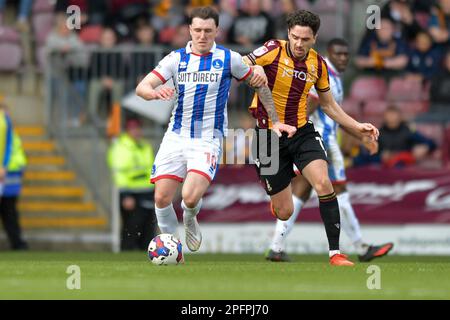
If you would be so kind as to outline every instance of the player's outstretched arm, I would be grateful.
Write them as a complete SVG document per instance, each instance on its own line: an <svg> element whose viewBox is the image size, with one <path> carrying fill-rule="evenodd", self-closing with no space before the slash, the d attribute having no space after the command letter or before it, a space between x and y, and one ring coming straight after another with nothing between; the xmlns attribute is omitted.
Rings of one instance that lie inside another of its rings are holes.
<svg viewBox="0 0 450 320"><path fill-rule="evenodd" d="M174 92L174 88L164 87L159 86L163 83L161 79L153 73L149 73L138 85L136 88L136 94L146 100L155 100L153 99L169 100L173 98Z"/></svg>
<svg viewBox="0 0 450 320"><path fill-rule="evenodd" d="M335 121L339 123L342 127L346 129L352 134L358 137L367 136L374 140L378 140L379 133L378 129L370 123L361 123L357 121L347 114L345 112L337 103L334 99L330 90L325 92L318 92L319 96L320 104L324 112L331 118Z"/></svg>

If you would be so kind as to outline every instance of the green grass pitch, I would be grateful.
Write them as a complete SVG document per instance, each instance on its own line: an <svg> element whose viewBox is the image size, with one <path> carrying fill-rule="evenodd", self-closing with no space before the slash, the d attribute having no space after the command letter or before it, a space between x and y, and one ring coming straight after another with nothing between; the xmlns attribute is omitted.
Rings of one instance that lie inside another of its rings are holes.
<svg viewBox="0 0 450 320"><path fill-rule="evenodd" d="M41 252L17 253L2 252L0 256L0 299L168 299L172 300L219 299L392 299L450 299L450 257L398 256L390 256L367 263L358 263L354 268L330 267L326 255L293 255L294 263L273 263L265 261L262 255L201 254L186 255L186 264L175 266L154 266L147 258L146 253L45 253ZM66 286L67 279L70 275L65 272L70 265L79 265L81 272L81 290L69 290ZM366 271L370 265L377 265L380 269L380 289L368 289L366 282L375 283L368 278L374 275Z"/></svg>

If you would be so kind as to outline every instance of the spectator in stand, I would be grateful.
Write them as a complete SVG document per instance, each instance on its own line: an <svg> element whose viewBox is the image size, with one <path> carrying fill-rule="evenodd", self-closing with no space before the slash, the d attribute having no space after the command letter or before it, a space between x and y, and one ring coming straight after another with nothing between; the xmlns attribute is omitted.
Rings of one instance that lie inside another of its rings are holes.
<svg viewBox="0 0 450 320"><path fill-rule="evenodd" d="M359 49L355 62L357 67L361 69L373 72L374 71L383 72L384 75L387 72L393 73L404 70L408 62L407 47L403 40L394 38L394 26L391 20L382 17L380 24L380 28L375 31L364 38Z"/></svg>
<svg viewBox="0 0 450 320"><path fill-rule="evenodd" d="M405 40L406 42L410 42L414 40L417 34L421 29L420 25L419 25L414 16L414 14L411 8L410 1L406 0L391 0L383 8L381 13L381 17L391 19L394 25L394 37Z"/></svg>
<svg viewBox="0 0 450 320"><path fill-rule="evenodd" d="M408 66L407 71L422 78L422 79L429 80L438 73L441 65L442 54L442 50L441 46L437 45L433 45L433 41L430 35L425 31L420 31L416 36L414 44L412 49L409 53L409 62Z"/></svg>
<svg viewBox="0 0 450 320"><path fill-rule="evenodd" d="M83 0L57 0L55 7L55 13L61 13L66 14L68 7L74 5L80 9L81 13L81 25L102 25L106 22L106 18L108 10L107 0L97 0L93 1Z"/></svg>
<svg viewBox="0 0 450 320"><path fill-rule="evenodd" d="M107 20L112 22L112 25L117 34L120 35L121 39L128 39L133 37L133 33L132 31L136 21L141 19L147 21L150 19L150 4L148 0L108 0L109 8L109 12L110 16Z"/></svg>
<svg viewBox="0 0 450 320"><path fill-rule="evenodd" d="M185 24L181 25L176 28L176 32L169 45L173 48L181 48L185 46L186 44L190 39L189 25Z"/></svg>
<svg viewBox="0 0 450 320"><path fill-rule="evenodd" d="M101 51L94 52L91 57L89 70L91 79L90 78L88 105L90 114L95 117L103 114L99 111L105 110L108 115L111 104L115 102L120 102L123 94L123 80L125 71L122 56L120 52L113 52L117 43L117 37L115 31L110 28L104 28L101 35L100 46ZM99 108L101 100L106 101L106 108ZM100 99L104 97L105 99Z"/></svg>
<svg viewBox="0 0 450 320"><path fill-rule="evenodd" d="M436 144L430 139L418 132L411 129L407 122L402 117L401 110L394 106L389 106L384 113L384 121L380 130L379 143L379 158L382 164L387 167L401 167L411 165L419 162L436 149Z"/></svg>
<svg viewBox="0 0 450 320"><path fill-rule="evenodd" d="M421 122L436 122L446 124L444 123L450 122L450 49L448 49L445 55L443 62L443 66L439 73L435 74L431 81L430 98L430 107L428 112L417 117L416 121Z"/></svg>
<svg viewBox="0 0 450 320"><path fill-rule="evenodd" d="M443 44L448 45L450 44L450 0L439 0L437 5L432 9L432 14L429 23L429 31L435 42Z"/></svg>
<svg viewBox="0 0 450 320"><path fill-rule="evenodd" d="M273 22L269 15L262 10L261 0L246 0L243 5L230 30L228 35L228 39L230 43L242 45L247 48L251 48L266 41L274 37Z"/></svg>
<svg viewBox="0 0 450 320"><path fill-rule="evenodd" d="M160 0L155 3L152 9L153 14L151 18L151 23L153 27L158 34L158 42L164 44L168 44L175 35L176 31L176 27L184 23L185 18L184 17L183 10L181 6L176 6L173 4L173 0Z"/></svg>
<svg viewBox="0 0 450 320"><path fill-rule="evenodd" d="M154 53L145 50L151 47L154 42L155 34L154 30L150 24L144 23L140 23L135 30L135 39L137 43L137 48L141 51L133 51L130 61L129 68L129 77L132 83L128 84L127 90L134 89L137 85L143 78L149 72L147 71L154 67L156 62Z"/></svg>
<svg viewBox="0 0 450 320"><path fill-rule="evenodd" d="M19 3L18 13L17 14L16 27L17 27L19 31L26 32L29 30L29 24L28 19L30 15L31 9L33 4L33 0L21 0ZM4 12L6 5L6 0L0 0L0 28L4 23Z"/></svg>
<svg viewBox="0 0 450 320"><path fill-rule="evenodd" d="M65 68L67 76L72 85L74 90L68 90L66 105L69 106L69 115L72 126L78 126L85 116L82 113L82 106L78 103L80 99L78 99L73 95L77 93L80 97L84 98L86 94L86 83L84 78L85 70L87 63L87 56L84 50L84 45L79 38L76 32L68 28L66 24L66 15L60 12L56 17L55 26L54 30L50 33L47 39L46 44L47 49L52 53L52 63L58 63ZM57 79L52 79L53 92L59 92L58 88L60 84Z"/></svg>
<svg viewBox="0 0 450 320"><path fill-rule="evenodd" d="M280 39L286 39L287 37L287 26L286 21L288 14L297 10L297 7L294 0L281 0L280 2L281 10L281 14L275 17L274 21L275 25L275 38Z"/></svg>

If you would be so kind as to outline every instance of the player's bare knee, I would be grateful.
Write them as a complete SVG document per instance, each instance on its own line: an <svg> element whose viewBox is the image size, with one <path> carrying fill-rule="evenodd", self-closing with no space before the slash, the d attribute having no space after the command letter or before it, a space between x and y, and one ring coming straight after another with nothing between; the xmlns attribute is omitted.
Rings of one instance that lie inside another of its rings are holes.
<svg viewBox="0 0 450 320"><path fill-rule="evenodd" d="M315 181L314 186L313 186L317 194L321 195L328 194L332 193L334 191L331 182L328 177L324 177Z"/></svg>
<svg viewBox="0 0 450 320"><path fill-rule="evenodd" d="M156 192L154 198L156 207L159 208L165 208L171 204L172 202L172 198L169 194L161 193Z"/></svg>
<svg viewBox="0 0 450 320"><path fill-rule="evenodd" d="M276 210L276 212L277 218L280 220L285 221L289 219L293 213L293 206L283 206L274 210Z"/></svg>
<svg viewBox="0 0 450 320"><path fill-rule="evenodd" d="M192 196L185 196L187 197L183 197L184 204L189 208L195 208L197 205L199 201L200 200L196 197Z"/></svg>

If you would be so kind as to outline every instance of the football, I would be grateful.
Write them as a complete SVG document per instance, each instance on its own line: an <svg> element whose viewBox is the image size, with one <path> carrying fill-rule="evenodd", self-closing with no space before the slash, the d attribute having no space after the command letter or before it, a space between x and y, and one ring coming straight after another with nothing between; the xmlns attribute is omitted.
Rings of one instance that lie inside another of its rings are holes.
<svg viewBox="0 0 450 320"><path fill-rule="evenodd" d="M181 242L176 237L171 234L160 234L153 238L150 242L148 248L148 256L151 262L156 265L175 265L183 261L183 257L182 246Z"/></svg>

